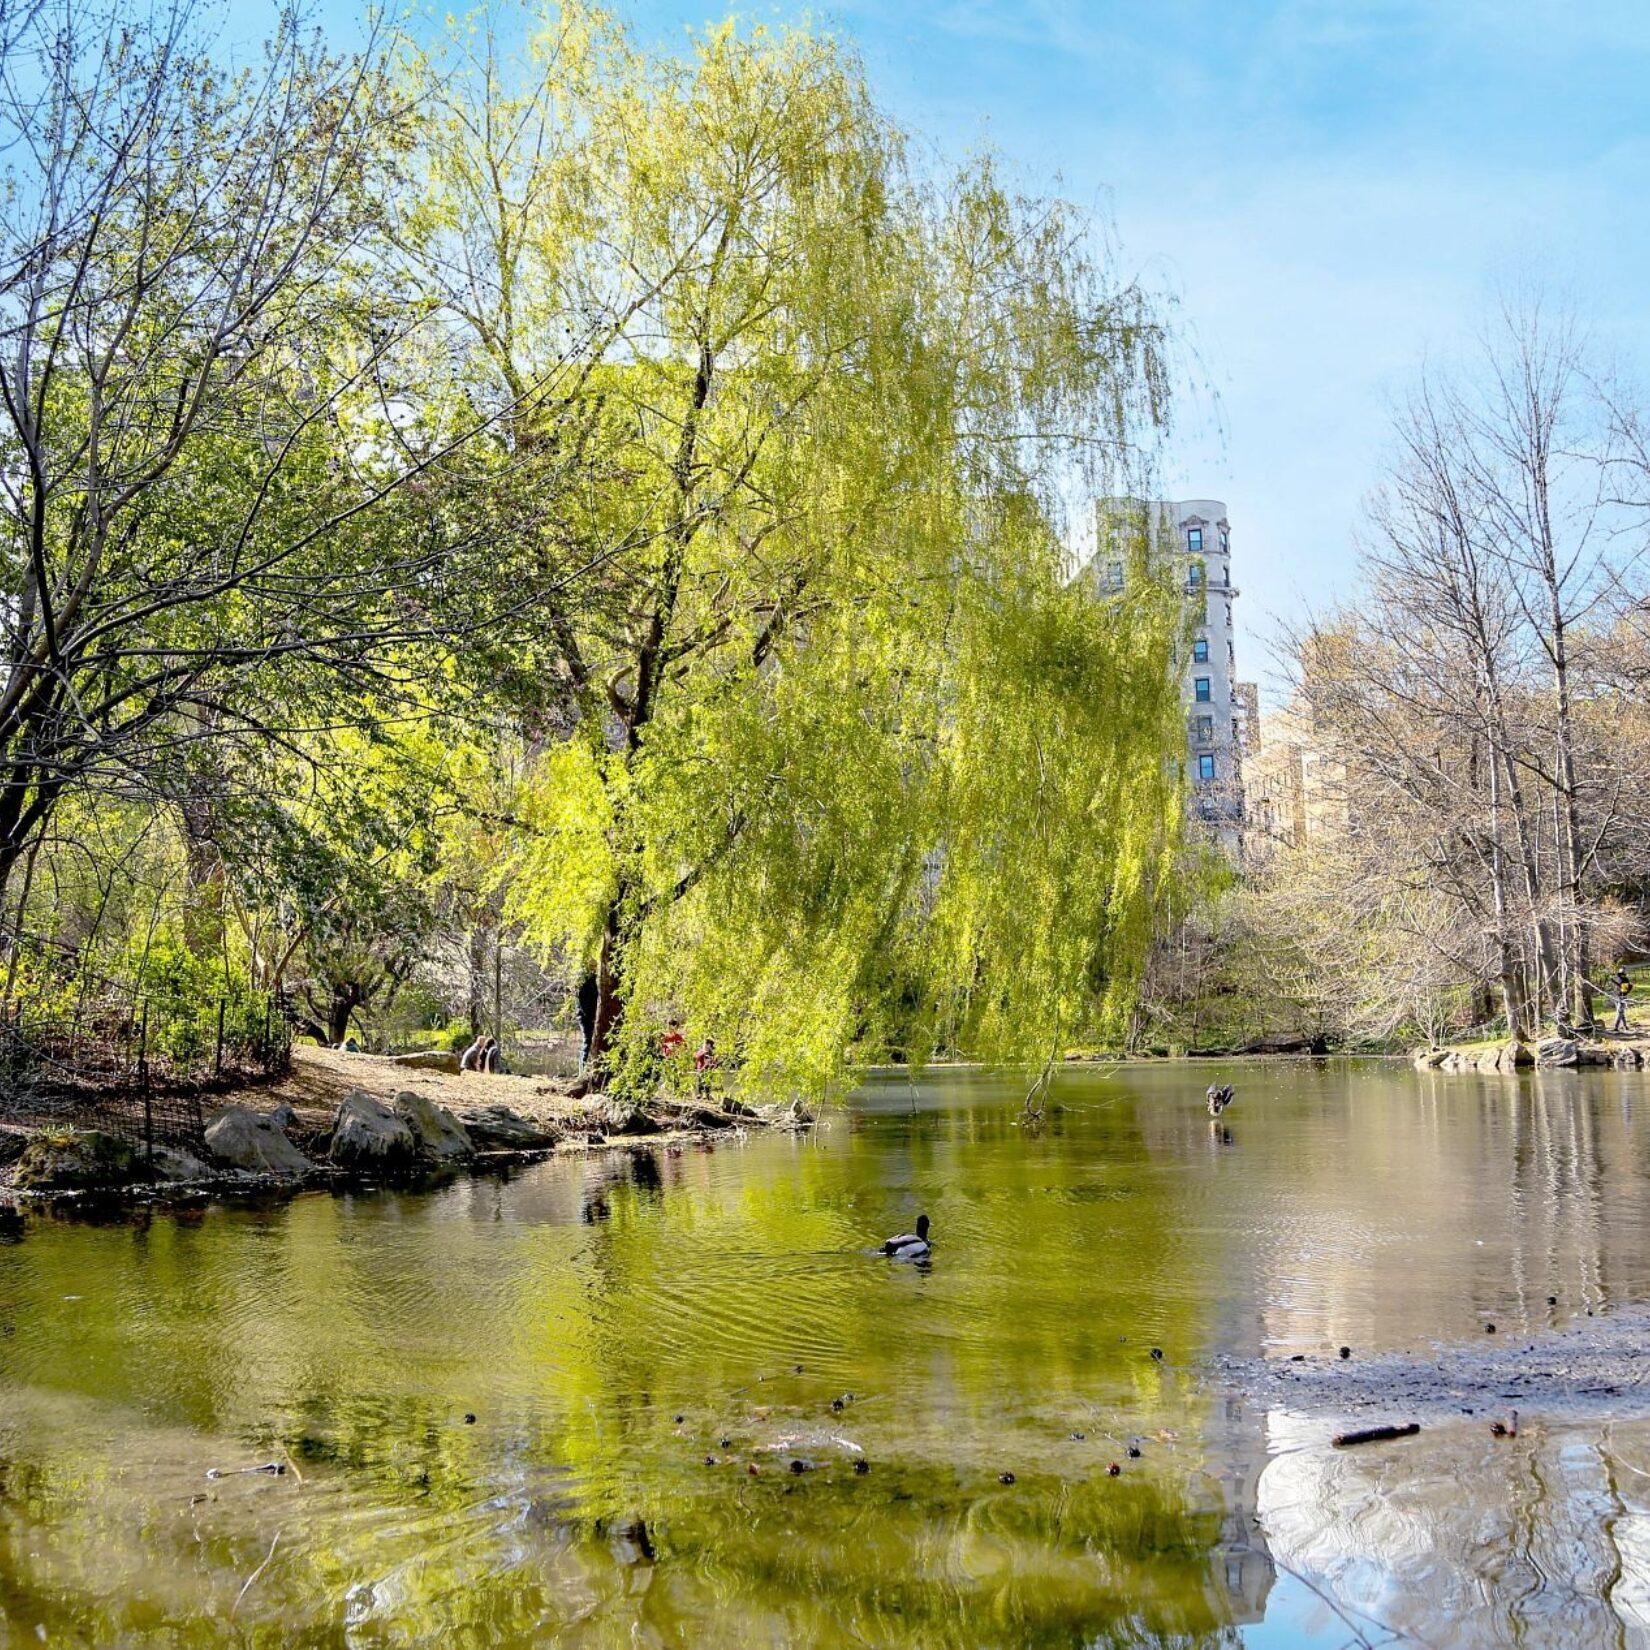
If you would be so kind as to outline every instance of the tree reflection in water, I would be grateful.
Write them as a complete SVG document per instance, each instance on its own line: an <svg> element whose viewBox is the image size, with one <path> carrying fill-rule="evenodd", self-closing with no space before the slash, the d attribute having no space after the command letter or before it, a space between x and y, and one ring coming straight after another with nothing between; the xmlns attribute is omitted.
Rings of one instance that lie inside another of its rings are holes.
<svg viewBox="0 0 1650 1650"><path fill-rule="evenodd" d="M78 1644L1235 1645L1264 1617L1267 1645L1344 1645L1350 1629L1310 1588L1428 1641L1489 1643L1588 1644L1639 1630L1650 1435L1530 1426L1508 1447L1476 1419L1402 1446L1334 1455L1317 1432L1213 1394L1199 1367L1210 1352L1398 1348L1470 1332L1489 1310L1508 1334L1572 1310L1650 1293L1644 1079L1611 1072L1553 1081L1419 1078L1397 1067L1274 1065L1243 1072L1244 1112L1218 1146L1209 1139L1204 1068L1063 1074L1041 1131L1017 1126L1022 1085L973 1073L871 1093L849 1126L698 1152L554 1161L513 1177L109 1226L40 1222L0 1259L0 1646ZM935 1264L926 1275L869 1253L923 1207L934 1216ZM285 1475L206 1480L207 1468L290 1461Z"/></svg>

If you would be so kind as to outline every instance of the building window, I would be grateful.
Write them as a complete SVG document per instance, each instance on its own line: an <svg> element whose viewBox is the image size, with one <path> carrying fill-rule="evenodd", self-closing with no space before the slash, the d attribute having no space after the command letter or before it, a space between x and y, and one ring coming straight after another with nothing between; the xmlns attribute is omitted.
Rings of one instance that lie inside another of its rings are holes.
<svg viewBox="0 0 1650 1650"><path fill-rule="evenodd" d="M1199 781L1212 781L1215 777L1215 757L1211 754L1200 754L1197 760L1197 767Z"/></svg>
<svg viewBox="0 0 1650 1650"><path fill-rule="evenodd" d="M1232 722L1232 738L1234 745L1241 746L1242 742L1242 734L1239 720L1234 718Z"/></svg>
<svg viewBox="0 0 1650 1650"><path fill-rule="evenodd" d="M1207 677L1195 677L1194 682L1194 698L1197 703L1212 703L1211 678Z"/></svg>
<svg viewBox="0 0 1650 1650"><path fill-rule="evenodd" d="M1124 587L1124 563L1120 560L1114 560L1109 563L1108 574L1108 582L1110 589L1119 590Z"/></svg>
<svg viewBox="0 0 1650 1650"><path fill-rule="evenodd" d="M1198 743L1209 744L1213 742L1213 718L1209 716L1200 716L1195 719L1195 738Z"/></svg>
<svg viewBox="0 0 1650 1650"><path fill-rule="evenodd" d="M1220 547L1223 554L1229 553L1229 533L1227 529L1223 528L1219 532Z"/></svg>
<svg viewBox="0 0 1650 1650"><path fill-rule="evenodd" d="M1207 637L1197 637L1193 645L1193 661L1199 663L1207 663L1209 659L1209 643Z"/></svg>
<svg viewBox="0 0 1650 1650"><path fill-rule="evenodd" d="M1229 666L1235 666L1235 644L1232 639L1228 639L1227 646Z"/></svg>
<svg viewBox="0 0 1650 1650"><path fill-rule="evenodd" d="M1187 546L1189 551L1193 553L1201 553L1203 547L1202 536L1202 529L1199 527L1189 528L1187 535Z"/></svg>
<svg viewBox="0 0 1650 1650"><path fill-rule="evenodd" d="M1195 591L1201 587L1203 582L1204 570L1202 564L1193 562L1188 569L1188 588Z"/></svg>

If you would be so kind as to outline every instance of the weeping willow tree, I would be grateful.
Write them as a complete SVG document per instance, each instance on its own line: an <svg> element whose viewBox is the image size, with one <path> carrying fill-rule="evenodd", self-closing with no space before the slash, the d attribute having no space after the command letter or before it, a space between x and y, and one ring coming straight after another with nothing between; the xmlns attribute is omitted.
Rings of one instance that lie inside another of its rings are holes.
<svg viewBox="0 0 1650 1650"><path fill-rule="evenodd" d="M754 1087L819 1087L855 1059L949 1047L1040 1063L1063 1037L1119 1025L1129 1005L1179 821L1178 603L1166 582L1143 577L1114 597L1071 575L1061 500L1141 484L1165 416L1166 334L1150 295L1119 280L1091 222L1062 204L1016 193L987 159L938 178L912 164L905 137L872 103L853 57L808 32L712 30L687 60L643 55L605 15L570 5L527 24L517 62L497 36L465 34L420 70L431 117L416 264L454 321L473 399L507 409L495 422L499 556L577 572L540 610L539 643L524 677L539 754L504 862L512 916L542 949L579 959L597 983L592 1056L617 1082L642 1081L665 1013L713 1035Z"/></svg>

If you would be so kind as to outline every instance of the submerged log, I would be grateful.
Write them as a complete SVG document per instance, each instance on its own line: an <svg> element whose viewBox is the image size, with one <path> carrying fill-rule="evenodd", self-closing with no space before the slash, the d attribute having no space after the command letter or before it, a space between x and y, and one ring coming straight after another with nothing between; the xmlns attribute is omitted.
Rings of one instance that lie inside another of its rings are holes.
<svg viewBox="0 0 1650 1650"><path fill-rule="evenodd" d="M1421 1429L1419 1423L1411 1422L1400 1425L1388 1425L1345 1432L1335 1436L1332 1441L1334 1447L1341 1448L1408 1437L1418 1434Z"/></svg>

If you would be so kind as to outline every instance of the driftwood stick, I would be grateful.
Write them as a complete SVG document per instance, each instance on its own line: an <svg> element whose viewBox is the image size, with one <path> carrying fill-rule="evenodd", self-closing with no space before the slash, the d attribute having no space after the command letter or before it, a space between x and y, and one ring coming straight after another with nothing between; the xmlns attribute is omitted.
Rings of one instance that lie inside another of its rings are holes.
<svg viewBox="0 0 1650 1650"><path fill-rule="evenodd" d="M1341 1448L1375 1442L1392 1440L1417 1435L1421 1429L1419 1423L1412 1422L1401 1425L1388 1425L1346 1432L1336 1435L1332 1441L1334 1447Z"/></svg>

